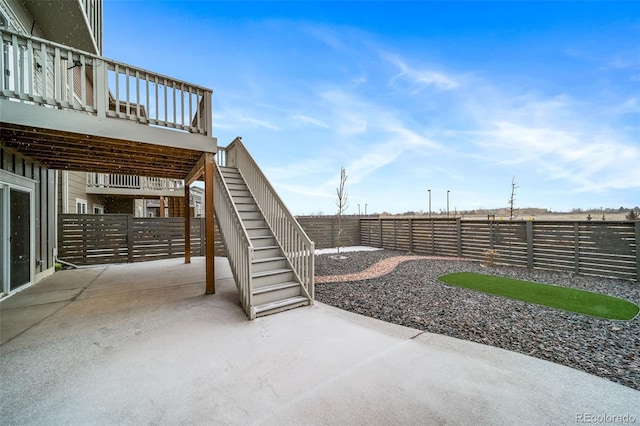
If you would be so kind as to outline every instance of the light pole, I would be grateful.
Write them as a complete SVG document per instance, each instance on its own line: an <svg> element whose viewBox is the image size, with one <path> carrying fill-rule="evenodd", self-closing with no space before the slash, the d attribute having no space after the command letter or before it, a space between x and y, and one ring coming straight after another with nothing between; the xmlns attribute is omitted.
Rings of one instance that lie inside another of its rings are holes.
<svg viewBox="0 0 640 426"><path fill-rule="evenodd" d="M358 215L359 217L361 213L360 212L360 204L358 204Z"/></svg>
<svg viewBox="0 0 640 426"><path fill-rule="evenodd" d="M367 215L367 204L365 204L364 213L366 217Z"/></svg>
<svg viewBox="0 0 640 426"><path fill-rule="evenodd" d="M429 209L429 213L428 217L431 218L431 189L428 189L428 195Z"/></svg>
<svg viewBox="0 0 640 426"><path fill-rule="evenodd" d="M447 219L449 216L449 198L450 190L447 190Z"/></svg>

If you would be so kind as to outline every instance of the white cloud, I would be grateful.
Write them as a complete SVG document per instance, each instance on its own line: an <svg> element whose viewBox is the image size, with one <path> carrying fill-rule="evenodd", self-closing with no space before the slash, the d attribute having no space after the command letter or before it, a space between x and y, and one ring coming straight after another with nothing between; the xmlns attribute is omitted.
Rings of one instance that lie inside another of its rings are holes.
<svg viewBox="0 0 640 426"><path fill-rule="evenodd" d="M313 118L303 115L294 115L292 118L301 122L323 128L329 128L329 126L324 122L318 119Z"/></svg>
<svg viewBox="0 0 640 426"><path fill-rule="evenodd" d="M395 55L387 54L383 54L383 57L399 69L399 73L392 78L392 82L398 79L403 78L409 81L415 88L413 94L417 93L428 87L434 87L440 90L451 90L459 87L460 83L453 78L441 72L430 69L419 69L410 67L406 62Z"/></svg>
<svg viewBox="0 0 640 426"><path fill-rule="evenodd" d="M238 118L239 121L252 124L252 125L265 128L276 131L280 130L277 125L274 124L267 121L262 120L250 117L242 116Z"/></svg>

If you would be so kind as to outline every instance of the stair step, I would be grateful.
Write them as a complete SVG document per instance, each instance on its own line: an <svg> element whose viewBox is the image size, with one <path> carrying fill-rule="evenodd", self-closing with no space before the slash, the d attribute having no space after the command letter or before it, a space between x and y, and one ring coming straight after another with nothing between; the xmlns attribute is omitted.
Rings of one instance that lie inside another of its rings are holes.
<svg viewBox="0 0 640 426"><path fill-rule="evenodd" d="M257 272L253 274L253 278L258 278L262 277L275 275L284 273L291 272L291 269L286 268L282 268L280 269L276 269L268 271L258 272Z"/></svg>
<svg viewBox="0 0 640 426"><path fill-rule="evenodd" d="M292 281L281 283L268 286L261 287L253 290L252 301L252 305L263 305L263 304L276 302L293 297L301 296L301 284Z"/></svg>
<svg viewBox="0 0 640 426"><path fill-rule="evenodd" d="M232 191L248 191L248 187L245 185L247 184L241 183L227 182L227 187Z"/></svg>
<svg viewBox="0 0 640 426"><path fill-rule="evenodd" d="M293 270L286 268L282 268L280 269L275 269L266 271L254 272L253 277L254 288L257 288L274 284L276 284L294 280L293 279Z"/></svg>
<svg viewBox="0 0 640 426"><path fill-rule="evenodd" d="M253 272L260 272L277 269L282 269L288 267L285 257L279 256L273 257L254 258L252 261L252 268Z"/></svg>
<svg viewBox="0 0 640 426"><path fill-rule="evenodd" d="M274 302L267 303L255 306L254 309L256 316L262 316L267 315L302 306L309 304L309 299L305 297L301 296L297 296Z"/></svg>
<svg viewBox="0 0 640 426"><path fill-rule="evenodd" d="M239 211L241 219L244 221L249 220L255 219L259 219L263 220L263 218L262 214L258 211Z"/></svg>
<svg viewBox="0 0 640 426"><path fill-rule="evenodd" d="M244 223L246 229L263 228L267 228L267 225L265 220L261 217L257 218L242 218L242 222Z"/></svg>
<svg viewBox="0 0 640 426"><path fill-rule="evenodd" d="M250 238L264 236L271 236L272 234L270 229L266 227L256 227L248 228L250 227L245 227Z"/></svg>
<svg viewBox="0 0 640 426"><path fill-rule="evenodd" d="M236 196L232 194L232 198L235 204L255 204L255 202L252 197L248 196Z"/></svg>
<svg viewBox="0 0 640 426"><path fill-rule="evenodd" d="M254 260L264 259L273 257L277 257L282 254L279 247L271 245L273 246L257 247L254 246Z"/></svg>
<svg viewBox="0 0 640 426"><path fill-rule="evenodd" d="M277 290L293 288L300 287L300 283L292 281L287 281L289 282L279 283L254 289L253 292L254 295L261 294L269 292L273 292Z"/></svg>
<svg viewBox="0 0 640 426"><path fill-rule="evenodd" d="M276 241L274 237L272 236L257 236L255 237L251 237L251 242L254 247L254 248L258 248L271 247L276 246Z"/></svg>
<svg viewBox="0 0 640 426"><path fill-rule="evenodd" d="M221 171L230 172L238 172L238 168L237 167L221 166L220 167Z"/></svg>
<svg viewBox="0 0 640 426"><path fill-rule="evenodd" d="M246 186L246 184L244 180L241 176L226 176L222 175L227 185L232 184L234 184Z"/></svg>
<svg viewBox="0 0 640 426"><path fill-rule="evenodd" d="M259 212L259 210L255 202L250 202L252 203L235 203L237 208L238 212Z"/></svg>

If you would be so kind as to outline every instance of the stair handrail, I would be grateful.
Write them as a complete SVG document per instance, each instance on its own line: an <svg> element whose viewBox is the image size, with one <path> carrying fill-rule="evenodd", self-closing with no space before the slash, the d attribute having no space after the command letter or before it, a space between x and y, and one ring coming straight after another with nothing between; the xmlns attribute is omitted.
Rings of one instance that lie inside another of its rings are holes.
<svg viewBox="0 0 640 426"><path fill-rule="evenodd" d="M245 312L252 320L256 316L253 312L252 269L252 261L254 248L248 233L240 218L240 215L233 201L230 190L223 177L219 165L215 163L214 194L215 214L221 235L226 248L227 256L236 285L240 295L241 303Z"/></svg>
<svg viewBox="0 0 640 426"><path fill-rule="evenodd" d="M253 196L266 221L280 245L288 263L309 299L313 304L314 296L314 242L310 240L306 233L295 218L290 212L246 148L238 136L225 150L226 166L236 167L242 175L249 190Z"/></svg>

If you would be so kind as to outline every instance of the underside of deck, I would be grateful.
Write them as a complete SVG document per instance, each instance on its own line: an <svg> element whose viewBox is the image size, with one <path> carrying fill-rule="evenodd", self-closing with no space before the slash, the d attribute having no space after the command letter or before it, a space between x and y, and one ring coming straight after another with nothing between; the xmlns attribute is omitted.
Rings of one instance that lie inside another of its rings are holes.
<svg viewBox="0 0 640 426"><path fill-rule="evenodd" d="M51 169L124 174L183 179L190 173L204 152L215 153L217 148L216 139L206 136L148 126L125 120L98 117L73 111L60 110L1 99L0 103L1 119L0 137L4 145L28 157L36 159L41 165Z"/></svg>

